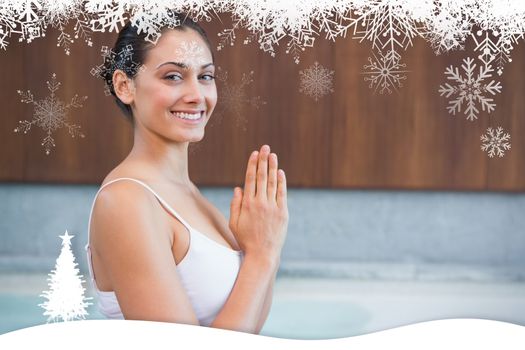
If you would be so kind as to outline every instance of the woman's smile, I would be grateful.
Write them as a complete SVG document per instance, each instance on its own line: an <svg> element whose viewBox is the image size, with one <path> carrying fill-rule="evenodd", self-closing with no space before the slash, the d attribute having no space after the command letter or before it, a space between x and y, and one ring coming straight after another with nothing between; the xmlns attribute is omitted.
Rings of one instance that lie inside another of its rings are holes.
<svg viewBox="0 0 525 350"><path fill-rule="evenodd" d="M186 124L194 125L198 124L204 120L205 113L201 110L202 111L172 111L170 112L172 116Z"/></svg>

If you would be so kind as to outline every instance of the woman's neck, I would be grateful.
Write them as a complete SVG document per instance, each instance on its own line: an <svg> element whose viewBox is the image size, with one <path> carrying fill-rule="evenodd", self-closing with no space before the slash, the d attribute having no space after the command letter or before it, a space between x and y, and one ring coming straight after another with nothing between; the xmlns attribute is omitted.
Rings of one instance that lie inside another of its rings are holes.
<svg viewBox="0 0 525 350"><path fill-rule="evenodd" d="M127 158L137 164L141 164L141 170L150 177L160 181L165 181L174 184L186 186L192 188L194 186L189 177L188 168L188 150L189 142L178 143L172 142L169 143L157 136L151 135L146 137L142 134L135 133L135 135L133 147Z"/></svg>

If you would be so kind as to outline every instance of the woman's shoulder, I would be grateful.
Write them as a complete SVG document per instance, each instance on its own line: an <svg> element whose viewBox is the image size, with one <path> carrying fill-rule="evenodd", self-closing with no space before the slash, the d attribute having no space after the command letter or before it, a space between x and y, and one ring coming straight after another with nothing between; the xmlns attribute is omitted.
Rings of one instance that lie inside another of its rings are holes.
<svg viewBox="0 0 525 350"><path fill-rule="evenodd" d="M125 160L118 165L106 175L100 186L100 192L123 194L120 192L128 193L130 190L132 194L141 193L148 189L145 185L149 183L148 179L154 176L148 172L147 165L141 164L137 164L134 162Z"/></svg>
<svg viewBox="0 0 525 350"><path fill-rule="evenodd" d="M124 209L133 207L138 209L143 208L151 208L151 201L155 201L155 196L146 185L145 179L147 175L140 172L122 163L111 171L104 179L101 184L98 193L95 203L95 207L102 207L114 209L117 207Z"/></svg>
<svg viewBox="0 0 525 350"><path fill-rule="evenodd" d="M110 236L114 238L120 236L118 232L123 231L122 236L135 239L142 235L139 232L164 231L168 229L162 216L162 211L157 210L158 202L153 193L137 182L124 180L120 181L114 180L125 178L136 178L126 174L110 173L104 180L95 200L92 214L92 218L96 231L104 232L108 232Z"/></svg>
<svg viewBox="0 0 525 350"><path fill-rule="evenodd" d="M131 163L131 162L124 160L124 161L111 170L106 176L101 183L101 187L105 186L108 183L119 179L126 178L130 178L140 180L144 177L144 174L140 171L140 167Z"/></svg>

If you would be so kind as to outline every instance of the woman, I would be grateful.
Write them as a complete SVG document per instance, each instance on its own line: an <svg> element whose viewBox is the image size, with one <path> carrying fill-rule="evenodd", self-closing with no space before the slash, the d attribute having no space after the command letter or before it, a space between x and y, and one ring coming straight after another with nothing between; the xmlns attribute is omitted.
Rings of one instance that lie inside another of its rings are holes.
<svg viewBox="0 0 525 350"><path fill-rule="evenodd" d="M248 161L244 189L236 187L231 204L229 221L209 202L203 197L188 175L188 144L203 139L205 127L216 105L217 95L211 46L203 30L190 19L177 15L181 25L175 28L163 27L161 36L155 45L145 41L129 23L121 30L113 51L117 53L131 47L132 55L118 55L112 59L106 59L106 70L102 74L121 109L133 121L134 141L132 151L105 179L94 200L90 218L88 245L88 261L101 312L108 317L194 324L254 333L259 333L267 317L271 303L273 286L288 225L287 190L284 172L278 169L277 157L266 144L252 153Z"/></svg>

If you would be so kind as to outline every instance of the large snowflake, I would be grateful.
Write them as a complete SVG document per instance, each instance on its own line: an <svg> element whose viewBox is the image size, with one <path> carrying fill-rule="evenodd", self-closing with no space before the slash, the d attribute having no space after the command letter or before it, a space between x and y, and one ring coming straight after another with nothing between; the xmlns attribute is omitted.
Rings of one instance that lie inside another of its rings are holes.
<svg viewBox="0 0 525 350"><path fill-rule="evenodd" d="M496 67L498 75L502 75L505 64L512 61L510 54L514 46L522 36L520 35L509 35L505 36L498 32L489 33L489 31L478 30L475 35L473 32L472 37L476 45L474 50L479 52L478 58L486 65L492 64Z"/></svg>
<svg viewBox="0 0 525 350"><path fill-rule="evenodd" d="M486 62L493 63L500 75L505 64L511 61L510 54L514 47L520 39L524 39L525 27L525 2L521 1L507 0L479 0L478 5L471 8L471 17L477 18L477 27L480 29L475 33L471 34L476 43L476 50L480 52ZM477 40L479 36L481 40Z"/></svg>
<svg viewBox="0 0 525 350"><path fill-rule="evenodd" d="M477 66L472 58L467 57L461 66L465 75L460 74L458 67L449 66L446 70L445 74L448 80L455 81L455 86L448 83L441 85L439 91L441 96L448 98L455 95L449 102L447 109L453 116L457 112L461 112L463 104L465 104L464 113L467 117L467 119L472 121L478 118L479 109L476 105L480 104L483 111L487 111L489 113L494 110L496 105L491 98L484 95L488 93L494 95L501 92L501 87L500 83L493 80L487 83L486 80L491 78L493 70L491 65L480 65L477 76L475 70Z"/></svg>
<svg viewBox="0 0 525 350"><path fill-rule="evenodd" d="M493 158L496 153L499 157L503 157L506 150L508 150L511 148L510 139L510 134L507 133L503 134L503 128L499 127L495 130L489 127L486 132L486 134L482 135L480 138L482 142L481 149L482 150L487 152L489 157Z"/></svg>
<svg viewBox="0 0 525 350"><path fill-rule="evenodd" d="M232 83L229 79L228 72L219 67L218 66L215 76L220 85L218 88L219 101L217 111L214 112L215 118L211 117L215 121L220 121L221 117L226 113L235 118L236 126L241 128L246 132L246 124L247 120L246 115L246 107L249 106L254 109L258 109L267 103L259 96L252 96L248 93L247 86L253 83L254 72L250 70L249 74L243 73L239 83Z"/></svg>
<svg viewBox="0 0 525 350"><path fill-rule="evenodd" d="M432 4L427 1L419 1L419 6L416 2L404 0L384 0L382 1L355 1L355 12L357 16L352 19L353 33L353 38L361 41L366 40L372 42L372 49L377 52L387 52L383 58L393 59L390 64L394 64L396 57L393 53L399 50L406 50L407 47L412 46L413 39L421 34L423 28L420 18L422 11L427 12Z"/></svg>
<svg viewBox="0 0 525 350"><path fill-rule="evenodd" d="M56 82L56 74L53 73L51 82L47 81L48 88L51 92L50 96L43 100L35 101L32 93L28 90L27 92L17 91L22 97L21 102L27 103L31 103L35 106L33 119L30 121L27 120L19 121L19 126L13 130L16 132L22 132L25 134L31 129L32 125L37 125L47 133L47 136L43 139L42 144L46 150L46 154L49 155L52 147L56 147L52 134L56 130L63 127L67 127L70 135L74 138L76 136L84 137L84 135L80 130L80 126L68 123L67 118L67 113L71 107L77 108L82 107L82 102L86 100L87 96L82 97L74 96L70 103L66 105L55 97L55 92L60 88L60 82Z"/></svg>
<svg viewBox="0 0 525 350"><path fill-rule="evenodd" d="M403 69L407 66L400 63L400 56L394 51L390 51L388 55L379 54L378 58L373 52L371 57L368 58L369 64L363 66L364 71L361 73L365 75L364 80L369 82L369 87L374 89L374 93L379 90L380 95L386 92L390 94L395 90L402 87L402 81L406 79L406 75L403 75L409 71Z"/></svg>
<svg viewBox="0 0 525 350"><path fill-rule="evenodd" d="M192 40L193 41L182 41L175 49L175 54L179 60L184 63L198 67L202 66L204 64L208 63L206 59L206 53L207 51L205 47L196 41Z"/></svg>
<svg viewBox="0 0 525 350"><path fill-rule="evenodd" d="M332 87L334 71L330 70L326 68L321 65L316 61L313 65L306 69L299 72L300 76L300 86L299 91L313 98L317 101L321 97L330 93L334 91Z"/></svg>

